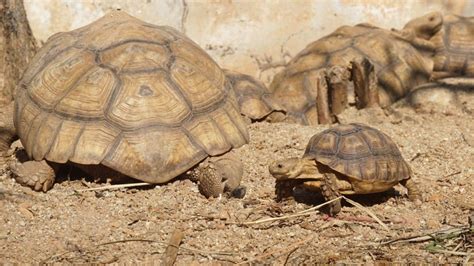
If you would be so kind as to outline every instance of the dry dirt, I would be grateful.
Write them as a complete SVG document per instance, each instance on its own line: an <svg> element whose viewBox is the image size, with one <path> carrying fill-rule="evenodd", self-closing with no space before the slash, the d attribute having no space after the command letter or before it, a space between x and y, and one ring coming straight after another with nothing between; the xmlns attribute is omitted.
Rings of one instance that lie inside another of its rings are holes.
<svg viewBox="0 0 474 266"><path fill-rule="evenodd" d="M272 160L292 156L301 156L311 135L329 127L324 125L314 127L284 124L257 123L250 125L251 142L238 150L246 167L243 183L248 189L245 199L206 199L198 193L196 184L182 178L168 184L153 187L81 192L76 190L106 185L72 178L58 182L49 193L38 193L17 184L6 174L0 177L0 261L13 263L66 262L72 263L159 262L172 233L178 228L184 235L177 258L177 265L204 264L216 265L248 262L269 264L364 263L387 262L474 263L473 231L443 239L383 244L387 240L423 235L449 228L467 226L469 217L474 212L474 147L473 98L464 101L463 111L450 114L418 113L407 107L397 107L391 111L371 110L348 110L339 118L343 121L363 122L381 130L392 137L411 166L424 198L420 207L407 200L405 188L397 186L395 190L380 194L351 197L365 207L355 207L345 202L341 214L331 219L323 212L313 211L305 215L252 224L244 224L256 220L295 214L323 202L320 197L295 190L298 201L275 203L274 182L266 167ZM372 212L388 229L376 222L365 210Z"/></svg>

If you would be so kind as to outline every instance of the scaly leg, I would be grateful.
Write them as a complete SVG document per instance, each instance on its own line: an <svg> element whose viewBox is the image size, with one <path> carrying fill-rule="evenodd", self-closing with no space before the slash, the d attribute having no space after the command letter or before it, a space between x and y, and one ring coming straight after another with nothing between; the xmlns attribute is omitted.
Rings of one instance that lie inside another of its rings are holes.
<svg viewBox="0 0 474 266"><path fill-rule="evenodd" d="M21 185L30 187L36 191L41 191L46 192L51 189L54 183L55 179L55 172L52 166L48 164L45 160L39 161L29 161L24 159L28 157L27 156L24 150L18 150L15 155L14 160L9 163L9 167L15 180Z"/></svg>
<svg viewBox="0 0 474 266"><path fill-rule="evenodd" d="M326 200L327 201L332 200L340 196L339 190L337 186L337 177L332 173L324 173L324 179L321 185L321 190L323 195ZM337 200L329 204L329 215L334 216L338 213L339 213L342 207L341 204L341 200Z"/></svg>
<svg viewBox="0 0 474 266"><path fill-rule="evenodd" d="M411 179L407 179L400 182L400 184L401 184L407 188L408 192L408 198L416 203L421 203L422 199L421 193L419 189L418 188L418 184L417 184Z"/></svg>
<svg viewBox="0 0 474 266"><path fill-rule="evenodd" d="M239 158L231 151L220 156L214 157L209 157L191 172L192 177L199 181L199 188L202 194L208 198L211 197L218 197L226 192L228 192L232 197L243 198L246 192L246 188L240 185L243 174L243 166Z"/></svg>

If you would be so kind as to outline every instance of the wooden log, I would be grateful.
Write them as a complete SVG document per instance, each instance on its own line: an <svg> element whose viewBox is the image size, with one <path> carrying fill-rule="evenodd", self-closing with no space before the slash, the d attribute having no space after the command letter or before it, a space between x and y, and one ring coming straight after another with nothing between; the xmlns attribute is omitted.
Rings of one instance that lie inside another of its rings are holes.
<svg viewBox="0 0 474 266"><path fill-rule="evenodd" d="M178 228L176 228L172 234L169 241L168 245L162 257L161 265L164 266L172 266L176 260L179 249L181 242L184 237L184 233L182 229Z"/></svg>
<svg viewBox="0 0 474 266"><path fill-rule="evenodd" d="M13 93L15 88L25 69L37 50L37 45L29 25L23 3L23 0L0 0L0 106L4 106L13 100Z"/></svg>
<svg viewBox="0 0 474 266"><path fill-rule="evenodd" d="M15 137L15 129L13 125L13 104L14 90L24 71L30 61L36 52L37 48L36 42L33 36L28 22L23 4L23 0L0 0L0 173L6 165L6 154Z"/></svg>
<svg viewBox="0 0 474 266"><path fill-rule="evenodd" d="M343 112L347 108L348 104L348 89L349 83L350 73L347 67L338 66L334 66L329 70L328 75L328 85L329 101L330 109L333 115L337 115Z"/></svg>
<svg viewBox="0 0 474 266"><path fill-rule="evenodd" d="M317 84L317 98L316 96L317 104L318 120L319 124L329 124L333 122L330 112L328 98L328 93L327 74L326 72L322 72L317 79L318 79Z"/></svg>
<svg viewBox="0 0 474 266"><path fill-rule="evenodd" d="M356 107L359 109L370 107L379 106L379 98L377 84L377 80L373 64L366 58L363 59L351 61L351 78L354 84L354 91L356 99Z"/></svg>

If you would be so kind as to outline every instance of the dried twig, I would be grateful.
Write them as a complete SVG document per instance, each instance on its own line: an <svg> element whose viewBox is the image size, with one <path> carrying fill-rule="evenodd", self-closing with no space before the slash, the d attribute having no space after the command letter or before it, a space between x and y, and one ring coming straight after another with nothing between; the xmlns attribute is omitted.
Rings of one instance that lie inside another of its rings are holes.
<svg viewBox="0 0 474 266"><path fill-rule="evenodd" d="M289 252L288 253L283 264L284 265L288 265L288 263L290 256L300 247L295 247Z"/></svg>
<svg viewBox="0 0 474 266"><path fill-rule="evenodd" d="M167 243L160 241L148 239L123 239L119 240L101 243L79 251L83 254L93 251L86 251L91 250L97 251L97 247L116 244L121 243L134 242L138 242L155 243L163 245L167 245ZM229 256L236 255L236 252L218 251L210 251L190 248L180 247L179 251L186 251L190 253L203 255L204 256L221 255L225 255ZM78 250L73 250L55 254L43 260L40 264L45 264L49 262L53 259L61 258L63 256L71 253L78 252ZM162 252L154 252L154 254L160 253Z"/></svg>
<svg viewBox="0 0 474 266"><path fill-rule="evenodd" d="M285 248L273 250L266 252L259 256L253 258L249 260L247 260L237 264L237 265L248 264L254 264L252 263L266 258L276 254L278 254L274 257L277 258L285 254L292 253L298 248L302 245L310 241L315 237L313 236L309 237L295 243L292 245Z"/></svg>
<svg viewBox="0 0 474 266"><path fill-rule="evenodd" d="M75 190L77 192L93 191L104 190L113 189L126 188L133 187L148 186L153 185L155 184L147 183L132 183L128 184L124 184L108 185L99 187L83 189Z"/></svg>
<svg viewBox="0 0 474 266"><path fill-rule="evenodd" d="M337 198L336 198L316 206L300 212L293 214L283 216L279 217L267 218L254 221L247 222L241 223L237 223L240 225L250 225L259 224L263 223L276 221L281 220L286 220L291 218L309 215L315 212L312 212L319 209L322 207L342 198L342 196Z"/></svg>
<svg viewBox="0 0 474 266"><path fill-rule="evenodd" d="M422 155L422 153L418 152L408 161L412 162L413 161Z"/></svg>
<svg viewBox="0 0 474 266"><path fill-rule="evenodd" d="M462 265L468 265L468 263L470 260L473 254L474 253L471 253L467 255Z"/></svg>
<svg viewBox="0 0 474 266"><path fill-rule="evenodd" d="M470 256L474 253L470 252L459 252L446 250L440 249L433 249L428 251L435 253L440 253L452 255L463 256Z"/></svg>
<svg viewBox="0 0 474 266"><path fill-rule="evenodd" d="M176 260L181 242L184 237L184 233L180 228L176 228L172 234L170 238L169 243L162 257L161 265L166 266L172 266Z"/></svg>
<svg viewBox="0 0 474 266"><path fill-rule="evenodd" d="M396 243L415 242L422 242L430 240L439 239L444 239L448 238L452 236L457 236L464 233L468 232L470 229L464 226L465 227L461 227L445 229L434 232L418 235L393 239L383 242L380 243L380 245L384 245Z"/></svg>
<svg viewBox="0 0 474 266"><path fill-rule="evenodd" d="M342 196L347 202L365 212L381 225L386 231L391 232L391 230L371 211L367 208L356 202L346 197Z"/></svg>
<svg viewBox="0 0 474 266"><path fill-rule="evenodd" d="M459 171L454 172L446 175L441 178L445 178L450 177L461 173L463 172L459 170Z"/></svg>

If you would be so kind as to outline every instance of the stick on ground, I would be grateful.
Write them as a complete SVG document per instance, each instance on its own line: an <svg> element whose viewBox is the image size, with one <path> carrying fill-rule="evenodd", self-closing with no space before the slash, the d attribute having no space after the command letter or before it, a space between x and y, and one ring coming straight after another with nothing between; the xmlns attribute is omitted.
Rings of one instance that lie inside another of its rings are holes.
<svg viewBox="0 0 474 266"><path fill-rule="evenodd" d="M286 220L291 218L309 215L313 213L320 208L333 202L341 199L343 197L339 197L323 203L314 207L301 211L297 213L283 216L279 217L266 218L254 221L240 223L240 225L250 225L259 224L263 223L276 221L281 220Z"/></svg>
<svg viewBox="0 0 474 266"><path fill-rule="evenodd" d="M365 212L370 216L378 223L388 232L392 232L391 231L386 224L381 221L374 213L367 208L356 202L346 197L342 196L347 202Z"/></svg>
<svg viewBox="0 0 474 266"><path fill-rule="evenodd" d="M148 186L153 185L155 184L147 183L132 183L128 184L124 184L108 185L99 187L83 189L75 190L78 192L93 191L104 190L113 189L126 188L133 187Z"/></svg>
<svg viewBox="0 0 474 266"><path fill-rule="evenodd" d="M162 257L161 265L164 266L169 266L173 265L176 260L177 255L179 250L179 246L181 242L184 237L184 233L181 228L176 228L172 234L170 238L169 243Z"/></svg>

